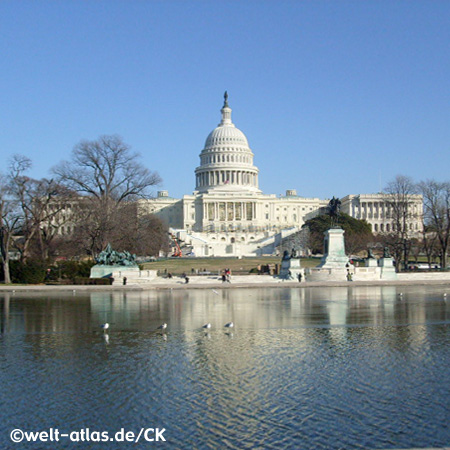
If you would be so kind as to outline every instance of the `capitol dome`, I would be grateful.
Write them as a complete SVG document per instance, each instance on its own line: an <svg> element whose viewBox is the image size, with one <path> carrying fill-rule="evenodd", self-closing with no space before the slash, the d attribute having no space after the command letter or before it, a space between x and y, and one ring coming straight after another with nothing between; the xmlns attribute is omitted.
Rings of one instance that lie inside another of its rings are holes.
<svg viewBox="0 0 450 450"><path fill-rule="evenodd" d="M228 95L225 91L224 104L221 110L222 119L220 123L207 137L204 148L200 154L200 166L196 168L196 192L222 191L247 192L260 192L258 188L258 169L253 164L253 154L250 148L246 137L242 131L235 127L231 119L231 109L228 104Z"/></svg>
<svg viewBox="0 0 450 450"><path fill-rule="evenodd" d="M243 132L234 126L231 122L230 124L221 124L210 133L207 138L205 144L205 149L215 146L224 145L236 145L248 148L248 142L246 137Z"/></svg>

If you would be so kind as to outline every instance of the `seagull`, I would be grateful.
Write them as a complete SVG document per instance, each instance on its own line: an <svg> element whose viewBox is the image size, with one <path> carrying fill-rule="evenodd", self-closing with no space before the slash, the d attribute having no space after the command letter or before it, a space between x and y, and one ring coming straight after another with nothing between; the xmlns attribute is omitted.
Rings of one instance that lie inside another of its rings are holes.
<svg viewBox="0 0 450 450"><path fill-rule="evenodd" d="M165 330L167 327L167 323L164 323L160 325L157 329Z"/></svg>
<svg viewBox="0 0 450 450"><path fill-rule="evenodd" d="M103 323L105 324L101 324L100 327L102 328L105 333L108 328L109 328L110 324L108 323Z"/></svg>
<svg viewBox="0 0 450 450"><path fill-rule="evenodd" d="M216 294L216 295L220 295L219 294L216 290L212 289L212 292Z"/></svg>
<svg viewBox="0 0 450 450"><path fill-rule="evenodd" d="M224 327L228 328L232 328L234 327L234 323L233 322L229 322L225 324Z"/></svg>
<svg viewBox="0 0 450 450"><path fill-rule="evenodd" d="M205 329L207 330L211 329L211 323L206 323L206 324L201 327Z"/></svg>
<svg viewBox="0 0 450 450"><path fill-rule="evenodd" d="M447 297L447 293L444 293L443 296L446 297Z"/></svg>

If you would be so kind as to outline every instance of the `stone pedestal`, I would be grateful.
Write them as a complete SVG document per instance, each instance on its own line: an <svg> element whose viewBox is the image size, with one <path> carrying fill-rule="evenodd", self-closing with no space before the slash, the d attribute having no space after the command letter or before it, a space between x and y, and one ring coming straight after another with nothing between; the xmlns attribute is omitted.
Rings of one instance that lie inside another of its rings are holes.
<svg viewBox="0 0 450 450"><path fill-rule="evenodd" d="M317 268L311 268L305 271L307 281L347 281L347 265L349 260L345 253L344 236L344 230L340 228L332 228L326 231L324 242L325 252L320 264Z"/></svg>
<svg viewBox="0 0 450 450"><path fill-rule="evenodd" d="M284 259L282 260L281 265L280 274L280 278L298 280L298 274L302 272L301 266L299 258L291 258L286 260Z"/></svg>
<svg viewBox="0 0 450 450"><path fill-rule="evenodd" d="M393 280L397 279L397 272L396 274L393 258L389 257L384 257L379 259L378 264L381 269L381 279L388 280Z"/></svg>
<svg viewBox="0 0 450 450"><path fill-rule="evenodd" d="M105 265L95 264L91 269L90 278L101 278L112 277L114 272L120 272L121 276L130 276L137 275L138 277L139 271L139 266L135 265L131 266Z"/></svg>
<svg viewBox="0 0 450 450"><path fill-rule="evenodd" d="M378 267L379 265L376 259L374 258L369 258L365 260L365 267Z"/></svg>
<svg viewBox="0 0 450 450"><path fill-rule="evenodd" d="M335 268L344 269L349 260L345 253L344 236L345 231L340 228L332 228L325 232L324 247L325 245L325 253L318 268Z"/></svg>

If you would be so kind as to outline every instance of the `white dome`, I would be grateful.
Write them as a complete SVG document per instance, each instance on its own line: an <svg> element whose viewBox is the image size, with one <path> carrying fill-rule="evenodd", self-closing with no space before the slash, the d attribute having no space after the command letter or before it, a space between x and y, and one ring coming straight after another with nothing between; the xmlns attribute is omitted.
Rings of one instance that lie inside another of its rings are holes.
<svg viewBox="0 0 450 450"><path fill-rule="evenodd" d="M204 148L200 154L200 165L195 169L196 179L196 192L210 192L215 191L226 192L260 192L258 188L258 169L253 164L253 154L249 146L246 136L232 123L231 116L232 111L227 102L228 96L225 92L225 101L221 111L222 119L220 123L207 137Z"/></svg>
<svg viewBox="0 0 450 450"><path fill-rule="evenodd" d="M220 125L211 132L208 136L205 143L205 149L207 149L216 146L231 146L249 147L247 139L243 132L237 128L233 125Z"/></svg>

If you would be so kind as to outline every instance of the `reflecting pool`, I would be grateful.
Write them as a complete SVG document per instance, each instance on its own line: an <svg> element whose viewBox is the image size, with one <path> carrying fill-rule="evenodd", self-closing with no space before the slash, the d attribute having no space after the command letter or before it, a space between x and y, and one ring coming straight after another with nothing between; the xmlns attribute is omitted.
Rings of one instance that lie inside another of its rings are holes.
<svg viewBox="0 0 450 450"><path fill-rule="evenodd" d="M131 292L77 293L0 293L0 401L2 416L0 423L0 448L69 448L86 449L147 448L150 444L141 439L141 445L123 442L71 442L68 437L52 443L14 444L9 437L12 430L37 431L55 429L64 434L87 428L93 431L108 431L110 436L122 429L138 434L141 428L164 428L165 447L176 449L368 449L450 446L450 291L441 286L379 287L355 287L332 288L203 289ZM106 334L99 326L106 321L111 325ZM169 324L164 333L156 329L163 323ZM234 328L225 328L224 323L234 321ZM211 322L211 329L206 331L201 326Z"/></svg>

